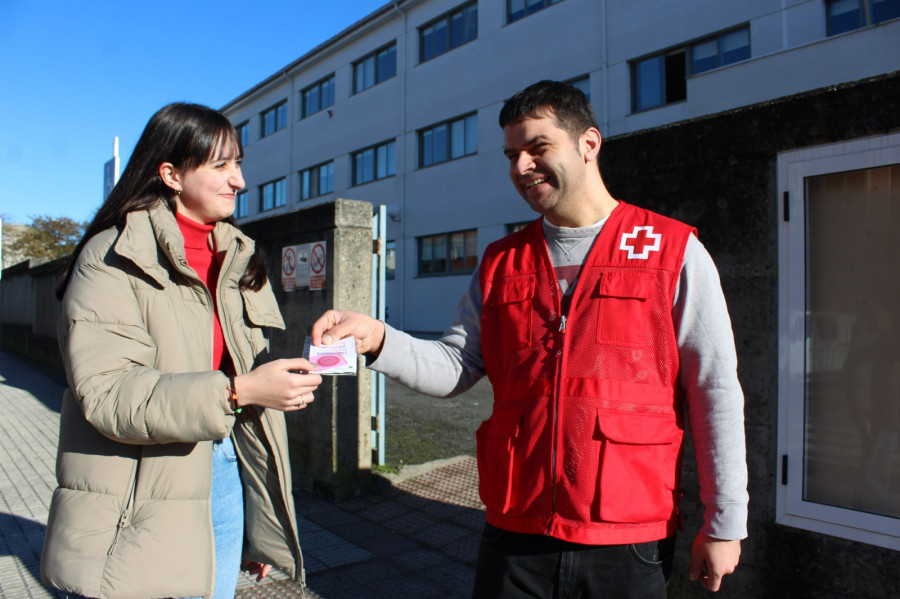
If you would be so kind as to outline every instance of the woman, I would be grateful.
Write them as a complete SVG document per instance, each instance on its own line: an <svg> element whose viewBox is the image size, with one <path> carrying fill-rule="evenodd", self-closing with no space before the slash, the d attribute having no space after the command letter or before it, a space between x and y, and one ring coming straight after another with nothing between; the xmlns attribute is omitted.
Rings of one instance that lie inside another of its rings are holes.
<svg viewBox="0 0 900 599"><path fill-rule="evenodd" d="M210 597L233 597L241 560L262 579L273 564L302 581L302 560L297 536L283 411L303 410L321 380L309 362L301 358L268 361L264 327L285 328L260 255L233 222L235 192L244 186L240 168L242 149L232 124L222 114L203 106L179 103L164 107L150 119L119 182L99 210L75 251L57 295L62 299L59 342L69 385L63 400L57 466L58 487L53 494L42 558L42 578L47 585L89 597Z"/></svg>

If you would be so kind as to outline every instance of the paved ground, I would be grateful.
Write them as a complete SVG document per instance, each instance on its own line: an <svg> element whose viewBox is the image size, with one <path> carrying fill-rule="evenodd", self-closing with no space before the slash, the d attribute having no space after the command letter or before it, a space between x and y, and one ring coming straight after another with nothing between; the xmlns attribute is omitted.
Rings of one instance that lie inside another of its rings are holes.
<svg viewBox="0 0 900 599"><path fill-rule="evenodd" d="M388 385L388 439L401 437L416 438L410 427L424 426L423 443L408 442L386 453L394 465L414 463L424 448L431 448L429 456L450 458L403 468L398 475L384 476L368 494L347 502L329 503L301 493L296 496L298 519L309 587L305 596L312 599L389 598L452 599L470 596L478 538L483 522L483 508L477 496L477 476L474 458L456 452L474 454L474 430L490 408L489 385L482 383L467 394L453 400L430 400L393 385ZM5 350L0 350L0 599L38 598L63 596L40 585L39 562L50 497L55 486L54 471L60 400L64 384L61 375L37 368ZM273 597L302 597L298 586L279 573L259 585L242 575L236 598Z"/></svg>

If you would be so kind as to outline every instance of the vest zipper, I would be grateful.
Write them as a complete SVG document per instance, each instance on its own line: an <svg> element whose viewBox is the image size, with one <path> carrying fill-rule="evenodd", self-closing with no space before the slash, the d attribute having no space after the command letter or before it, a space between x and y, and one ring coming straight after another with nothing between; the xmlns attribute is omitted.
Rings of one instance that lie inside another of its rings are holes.
<svg viewBox="0 0 900 599"><path fill-rule="evenodd" d="M113 540L107 554L110 556L114 554L122 530L130 525L130 518L134 504L137 480L139 471L140 461L138 461L135 467L131 483L127 501L119 517L116 528Z"/></svg>
<svg viewBox="0 0 900 599"><path fill-rule="evenodd" d="M557 491L556 466L558 450L558 427L560 400L560 391L562 371L562 353L564 345L564 338L566 326L566 315L561 315L559 329L559 348L556 355L557 359L556 380L555 382L554 397L553 427L552 432L553 437L551 459L551 514L545 534L550 535L556 511L556 499Z"/></svg>

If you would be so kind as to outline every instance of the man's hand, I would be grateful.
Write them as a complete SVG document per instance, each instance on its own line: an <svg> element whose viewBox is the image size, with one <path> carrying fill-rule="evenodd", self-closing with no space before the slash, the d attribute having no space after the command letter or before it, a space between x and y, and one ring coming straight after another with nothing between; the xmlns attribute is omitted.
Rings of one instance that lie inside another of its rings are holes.
<svg viewBox="0 0 900 599"><path fill-rule="evenodd" d="M380 353L384 341L385 331L384 323L364 314L351 311L328 310L312 326L311 335L312 343L316 345L328 345L348 336L354 336L356 340L356 348L358 353L371 355L375 357Z"/></svg>
<svg viewBox="0 0 900 599"><path fill-rule="evenodd" d="M697 535L692 546L689 570L689 580L696 581L710 591L718 591L724 576L733 572L738 564L741 551L740 540L722 540L713 538L701 533Z"/></svg>

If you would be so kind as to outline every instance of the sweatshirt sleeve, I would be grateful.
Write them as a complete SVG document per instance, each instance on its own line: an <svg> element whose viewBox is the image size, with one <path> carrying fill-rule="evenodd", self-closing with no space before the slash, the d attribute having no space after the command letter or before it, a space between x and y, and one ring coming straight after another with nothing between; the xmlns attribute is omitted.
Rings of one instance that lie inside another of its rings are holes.
<svg viewBox="0 0 900 599"><path fill-rule="evenodd" d="M730 319L716 268L704 246L692 234L687 246L675 298L673 312L680 357L680 383L686 397L690 429L695 449L701 500L704 506L704 523L700 532L725 541L747 537L747 516L748 510L747 473L742 390L737 375L737 359Z"/></svg>
<svg viewBox="0 0 900 599"><path fill-rule="evenodd" d="M229 434L236 418L228 406L227 377L220 371L164 373L154 367L158 349L152 333L147 327L138 301L124 271L101 260L80 257L64 297L59 325L59 344L69 384L87 421L104 436L119 442L134 444L152 444L220 439ZM88 245L82 254L91 254L93 249Z"/></svg>
<svg viewBox="0 0 900 599"><path fill-rule="evenodd" d="M481 291L477 271L471 279L469 287L457 306L453 321L439 340L419 339L386 325L384 345L379 357L367 365L371 368L393 378L402 384L419 392L438 397L452 397L464 392L476 383L484 374L480 337L481 309Z"/></svg>

